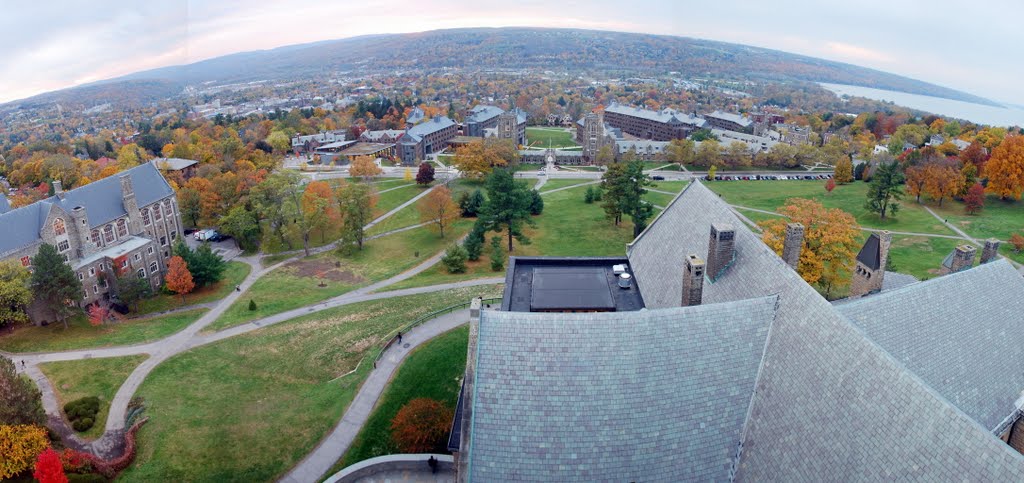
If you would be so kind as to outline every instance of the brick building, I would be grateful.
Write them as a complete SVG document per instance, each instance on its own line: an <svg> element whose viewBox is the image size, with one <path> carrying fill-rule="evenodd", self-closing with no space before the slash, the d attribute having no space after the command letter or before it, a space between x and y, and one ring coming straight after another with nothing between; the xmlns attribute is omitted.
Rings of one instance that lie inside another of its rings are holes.
<svg viewBox="0 0 1024 483"><path fill-rule="evenodd" d="M404 132L397 142L399 156L404 165L414 165L429 155L442 150L447 146L448 142L456 136L458 128L457 124L449 118L444 116L436 116L412 127Z"/></svg>
<svg viewBox="0 0 1024 483"><path fill-rule="evenodd" d="M145 163L132 169L66 192L62 190L59 182L54 182L55 195L44 200L0 214L0 260L14 260L31 270L31 260L43 242L55 246L82 281L84 290L82 306L109 301L116 293L116 276L134 274L149 281L152 288L156 289L161 285L173 244L182 234L182 225L174 191L152 163ZM47 323L56 319L42 304L34 303L28 308L28 315L34 323Z"/></svg>
<svg viewBox="0 0 1024 483"><path fill-rule="evenodd" d="M668 108L658 111L651 110L618 104L614 102L604 109L604 121L612 127L620 129L624 133L643 139L659 141L668 141L685 138L696 129L704 128L707 124L706 120Z"/></svg>
<svg viewBox="0 0 1024 483"><path fill-rule="evenodd" d="M753 132L753 122L749 119L741 115L716 110L710 113L704 114L704 118L711 127L731 131L747 133L749 134Z"/></svg>

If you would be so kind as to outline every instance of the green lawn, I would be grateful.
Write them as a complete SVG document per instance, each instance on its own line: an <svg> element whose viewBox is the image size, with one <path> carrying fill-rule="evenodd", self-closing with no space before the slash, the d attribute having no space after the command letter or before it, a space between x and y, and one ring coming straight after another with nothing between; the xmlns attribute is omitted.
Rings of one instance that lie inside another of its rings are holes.
<svg viewBox="0 0 1024 483"><path fill-rule="evenodd" d="M1014 200L1004 201L992 196L987 196L984 207L978 214L972 215L967 214L963 203L955 200L945 200L942 207L931 201L927 201L928 206L932 208L935 212L971 236L981 240L994 237L1005 241L1009 239L1013 233L1019 233L1024 235L1024 202Z"/></svg>
<svg viewBox="0 0 1024 483"><path fill-rule="evenodd" d="M499 291L494 285L360 303L316 313L179 354L157 367L137 392L145 401L150 422L139 432L138 455L132 466L122 475L123 481L274 481L311 451L338 421L371 368L374 355L386 337L415 318L441 308L466 301L475 296L495 296Z"/></svg>
<svg viewBox="0 0 1024 483"><path fill-rule="evenodd" d="M535 148L546 148L550 147L557 148L578 146L569 130L558 128L549 128L527 127L526 132L527 142L530 147Z"/></svg>
<svg viewBox="0 0 1024 483"><path fill-rule="evenodd" d="M688 181L654 181L651 188L657 189L663 191L667 191L677 193L682 191L689 183Z"/></svg>
<svg viewBox="0 0 1024 483"><path fill-rule="evenodd" d="M110 404L117 391L133 370L149 356L144 355L44 363L39 366L54 388L60 406L80 398L91 396L97 396L101 403L94 426L80 435L88 439L94 439L102 435L109 415Z"/></svg>
<svg viewBox="0 0 1024 483"><path fill-rule="evenodd" d="M585 183L592 183L598 180L583 178L573 178L569 179L559 178L552 178L547 181L540 189L542 193L556 189L571 186L573 186Z"/></svg>
<svg viewBox="0 0 1024 483"><path fill-rule="evenodd" d="M465 367L469 333L468 326L462 326L439 336L423 345L410 354L400 367L382 395L375 408L348 451L328 474L332 474L347 466L373 457L401 452L392 441L390 429L391 421L402 407L412 399L427 398L442 402L454 412Z"/></svg>
<svg viewBox="0 0 1024 483"><path fill-rule="evenodd" d="M414 184L409 185L379 194L377 202L374 208L374 217L376 218L393 209L424 191L424 187ZM396 186L388 186L383 189L393 188Z"/></svg>
<svg viewBox="0 0 1024 483"><path fill-rule="evenodd" d="M185 297L184 305L192 305L216 301L221 299L228 294L247 277L251 270L250 265L242 262L228 261L222 282L196 290ZM168 294L159 294L148 299L141 301L139 305L139 314L148 314L156 312L161 312L183 306L180 296Z"/></svg>
<svg viewBox="0 0 1024 483"><path fill-rule="evenodd" d="M890 270L912 275L922 280L939 276L939 269L943 260L961 241L952 239L928 237L895 235L890 248Z"/></svg>
<svg viewBox="0 0 1024 483"><path fill-rule="evenodd" d="M63 324L52 324L46 327L22 326L0 337L0 349L13 352L45 352L104 347L143 343L163 338L181 330L202 316L208 309L196 309L156 317L133 319L122 322L112 322L99 326L91 326L85 316L80 316L69 321L69 329L64 329Z"/></svg>
<svg viewBox="0 0 1024 483"><path fill-rule="evenodd" d="M341 256L336 250L291 262L265 275L253 284L208 330L218 330L331 298L372 283L389 278L413 267L433 255L442 251L451 243L469 231L473 221L460 219L442 239L434 232L425 227L394 234L367 242L362 250L351 256ZM250 299L254 300L258 308L255 312L248 309ZM318 286L322 278L327 287Z"/></svg>
<svg viewBox="0 0 1024 483"><path fill-rule="evenodd" d="M653 204L657 206L666 207L675 197L675 195L670 195L662 193L648 192L644 197L644 199Z"/></svg>

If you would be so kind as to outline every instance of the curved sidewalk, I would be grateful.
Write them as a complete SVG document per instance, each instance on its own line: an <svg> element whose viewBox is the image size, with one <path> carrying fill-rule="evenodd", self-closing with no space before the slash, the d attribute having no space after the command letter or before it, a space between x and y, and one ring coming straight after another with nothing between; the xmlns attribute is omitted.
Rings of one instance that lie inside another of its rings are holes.
<svg viewBox="0 0 1024 483"><path fill-rule="evenodd" d="M395 371L408 354L417 347L435 337L469 321L469 308L440 316L416 327L403 335L403 344L391 346L373 369L346 410L342 418L332 431L318 445L314 451L309 454L279 481L286 483L305 483L319 481L347 451L368 418Z"/></svg>

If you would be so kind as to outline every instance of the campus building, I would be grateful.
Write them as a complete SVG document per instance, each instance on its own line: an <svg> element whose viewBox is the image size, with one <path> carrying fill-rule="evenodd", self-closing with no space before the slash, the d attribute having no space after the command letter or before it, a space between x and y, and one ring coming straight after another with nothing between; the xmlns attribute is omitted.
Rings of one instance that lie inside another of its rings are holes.
<svg viewBox="0 0 1024 483"><path fill-rule="evenodd" d="M684 139L695 130L706 127L707 120L668 108L657 111L619 104L614 102L604 109L603 121L614 128L620 129L624 133L646 140L665 141L670 141L674 139Z"/></svg>
<svg viewBox="0 0 1024 483"><path fill-rule="evenodd" d="M749 119L741 115L716 110L703 116L709 127L725 130L751 134L753 130L753 122Z"/></svg>
<svg viewBox="0 0 1024 483"><path fill-rule="evenodd" d="M326 131L311 135L297 135L292 137L291 142L292 149L295 154L308 153L313 151L322 145L346 140L346 130L335 130L333 131Z"/></svg>
<svg viewBox="0 0 1024 483"><path fill-rule="evenodd" d="M762 242L719 196L694 180L618 258L511 258L500 311L472 304L467 365L449 444L456 458L457 481L829 481L842 479L936 481L964 480L1017 481L1024 478L1024 429L1022 423L1024 373L1005 369L1024 366L1024 335L1016 328L1024 305L1024 278L1005 260L992 259L976 268L964 263L947 276L887 288L853 299L829 303L793 270L803 246L803 227L793 224L787 232L784 260ZM869 243L858 260L873 270L885 270L885 243Z"/></svg>
<svg viewBox="0 0 1024 483"><path fill-rule="evenodd" d="M97 303L104 304L116 294L116 277L132 274L148 281L154 290L160 286L171 254L171 246L182 234L182 225L175 193L153 163L145 163L134 168L69 191L63 191L59 181L54 182L54 196L24 207L14 209L0 215L0 260L14 260L31 270L31 260L43 243L53 245L81 280L84 288L82 307ZM34 323L43 324L56 320L55 315L38 303L32 303L27 313Z"/></svg>
<svg viewBox="0 0 1024 483"><path fill-rule="evenodd" d="M445 149L449 141L457 135L458 127L456 123L446 116L435 116L406 130L397 141L398 153L404 165L414 165L423 160L428 155Z"/></svg>
<svg viewBox="0 0 1024 483"><path fill-rule="evenodd" d="M498 120L498 116L504 112L504 110L495 106L485 105L477 105L470 110L463 123L463 135L473 137L484 137L484 129L496 127Z"/></svg>
<svg viewBox="0 0 1024 483"><path fill-rule="evenodd" d="M518 146L526 145L526 131L527 117L525 113L517 108L510 111L506 111L495 106L485 105L478 105L472 109L463 124L463 134L467 137L495 137L501 139L510 139Z"/></svg>

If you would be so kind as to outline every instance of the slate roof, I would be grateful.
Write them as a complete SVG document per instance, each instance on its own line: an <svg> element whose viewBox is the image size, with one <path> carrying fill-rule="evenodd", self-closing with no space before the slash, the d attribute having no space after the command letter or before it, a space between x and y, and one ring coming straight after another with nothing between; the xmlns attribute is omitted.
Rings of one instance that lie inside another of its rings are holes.
<svg viewBox="0 0 1024 483"><path fill-rule="evenodd" d="M917 278L911 275L896 272L886 271L884 275L882 288L881 291L885 291L897 289L905 286L919 282Z"/></svg>
<svg viewBox="0 0 1024 483"><path fill-rule="evenodd" d="M406 133L421 138L423 137L451 126L455 125L455 122L449 118L444 116L438 116L427 120L410 128Z"/></svg>
<svg viewBox="0 0 1024 483"><path fill-rule="evenodd" d="M642 140L616 140L615 145L619 153L625 153L634 148L638 153L661 153L671 143L662 141Z"/></svg>
<svg viewBox="0 0 1024 483"><path fill-rule="evenodd" d="M406 120L406 122L411 124L415 124L423 120L425 116L425 112L420 107L416 107L411 110L409 115Z"/></svg>
<svg viewBox="0 0 1024 483"><path fill-rule="evenodd" d="M705 126L707 123L705 119L668 108L656 111L620 104L614 102L605 108L605 112L610 112L642 118L664 123L676 122L701 127Z"/></svg>
<svg viewBox="0 0 1024 483"><path fill-rule="evenodd" d="M152 163L144 163L138 166L117 174L65 192L62 197L54 196L30 205L0 214L0 233L4 234L0 239L0 255L39 242L41 230L52 206L60 206L69 214L74 207L81 206L85 207L90 228L94 228L126 215L120 184L120 176L125 175L130 177L139 208L175 194L171 187Z"/></svg>
<svg viewBox="0 0 1024 483"><path fill-rule="evenodd" d="M197 161L193 160L178 158L156 158L151 161L158 169L162 169L165 165L170 170L176 171L185 169L199 163Z"/></svg>
<svg viewBox="0 0 1024 483"><path fill-rule="evenodd" d="M709 117L735 123L745 127L752 125L752 121L741 115L717 110L704 115L705 119Z"/></svg>
<svg viewBox="0 0 1024 483"><path fill-rule="evenodd" d="M1020 314L1024 313L1024 278L1004 259L963 271L836 306L838 310L874 341L951 402L984 427L1002 433L1001 423L1016 410L1014 404L1024 386L1024 340L1024 333L1020 329Z"/></svg>
<svg viewBox="0 0 1024 483"><path fill-rule="evenodd" d="M673 307L680 303L683 257L690 253L707 254L711 222L727 222L736 227L734 263L714 282L704 281L703 303L729 302L777 294L779 302L743 438L742 449L736 476L738 480L814 481L853 478L865 480L910 479L928 481L973 478L988 480L1018 480L1024 477L1024 458L940 395L904 365L868 338L804 281L737 219L724 201L697 181L690 183L628 248L628 258L648 308Z"/></svg>
<svg viewBox="0 0 1024 483"><path fill-rule="evenodd" d="M6 196L2 193L0 193L0 214L7 213L5 212L10 211L10 204Z"/></svg>
<svg viewBox="0 0 1024 483"><path fill-rule="evenodd" d="M734 303L631 313L626 321L622 313L560 314L484 311L480 321L472 429L468 456L470 481L637 481L726 480L734 462L775 308L775 296Z"/></svg>
<svg viewBox="0 0 1024 483"><path fill-rule="evenodd" d="M867 267L872 270L876 270L880 268L881 255L880 252L880 240L877 234L872 233L868 238L862 248L859 252L856 259Z"/></svg>
<svg viewBox="0 0 1024 483"><path fill-rule="evenodd" d="M496 117L505 112L504 110L495 106L485 105L478 105L471 109L471 114L465 118L465 122L485 122Z"/></svg>

